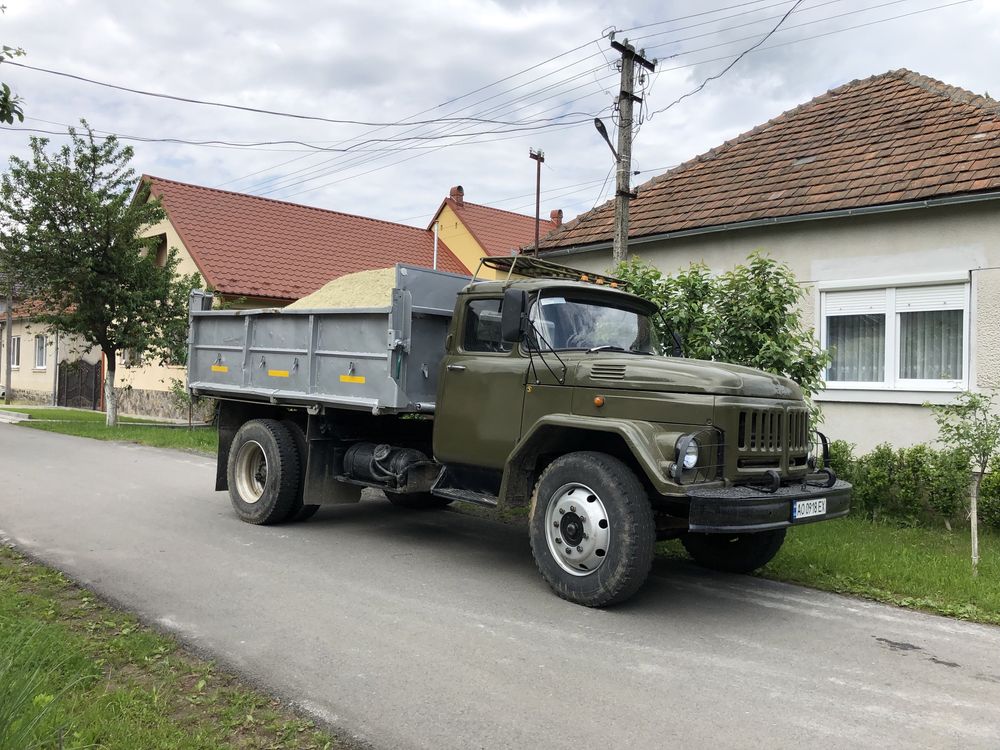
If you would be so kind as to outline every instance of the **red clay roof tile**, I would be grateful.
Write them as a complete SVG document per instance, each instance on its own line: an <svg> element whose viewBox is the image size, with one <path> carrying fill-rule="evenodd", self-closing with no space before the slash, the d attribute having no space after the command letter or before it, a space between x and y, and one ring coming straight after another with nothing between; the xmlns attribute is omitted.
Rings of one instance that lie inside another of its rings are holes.
<svg viewBox="0 0 1000 750"><path fill-rule="evenodd" d="M449 196L441 206L448 205L462 221L489 256L506 256L523 246L534 243L535 221L534 217L464 201L460 203ZM539 223L540 236L544 236L555 228L555 224L547 219L541 219Z"/></svg>
<svg viewBox="0 0 1000 750"><path fill-rule="evenodd" d="M336 277L357 271L388 267L400 262L430 267L433 259L433 235L427 230L344 213L178 182L144 174L142 180L150 186L153 195L160 197L169 218L209 284L223 294L290 300L300 299ZM438 268L467 275L467 270L445 245L439 241Z"/></svg>
<svg viewBox="0 0 1000 750"><path fill-rule="evenodd" d="M838 87L641 185L630 207L630 237L640 237L782 216L790 216L966 193L1000 191L1000 103L904 69ZM574 219L541 240L542 250L610 241L614 204L609 202Z"/></svg>

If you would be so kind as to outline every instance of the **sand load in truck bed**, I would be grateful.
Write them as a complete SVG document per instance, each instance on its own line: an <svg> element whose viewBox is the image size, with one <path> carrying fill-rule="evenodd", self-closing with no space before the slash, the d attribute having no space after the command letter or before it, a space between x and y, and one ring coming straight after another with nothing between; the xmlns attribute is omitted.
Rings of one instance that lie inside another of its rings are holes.
<svg viewBox="0 0 1000 750"><path fill-rule="evenodd" d="M286 309L338 309L387 307L391 305L393 289L396 283L396 267L368 270L345 275L331 281L316 291L289 305Z"/></svg>
<svg viewBox="0 0 1000 750"><path fill-rule="evenodd" d="M315 407L334 406L388 413L433 411L441 359L457 294L469 281L468 277L400 264L393 268L358 273L342 277L284 309L242 310L211 310L212 296L198 290L192 294L188 368L189 385L195 394L242 400Z"/></svg>

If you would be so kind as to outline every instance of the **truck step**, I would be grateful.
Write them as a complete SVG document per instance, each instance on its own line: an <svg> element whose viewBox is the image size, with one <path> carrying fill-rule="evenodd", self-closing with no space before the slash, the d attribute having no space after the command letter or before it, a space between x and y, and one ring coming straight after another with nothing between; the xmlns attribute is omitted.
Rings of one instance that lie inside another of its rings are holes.
<svg viewBox="0 0 1000 750"><path fill-rule="evenodd" d="M432 490L432 494L439 497L466 502L482 506L493 508L497 506L498 500L496 496L489 493L465 489L449 488L437 488Z"/></svg>

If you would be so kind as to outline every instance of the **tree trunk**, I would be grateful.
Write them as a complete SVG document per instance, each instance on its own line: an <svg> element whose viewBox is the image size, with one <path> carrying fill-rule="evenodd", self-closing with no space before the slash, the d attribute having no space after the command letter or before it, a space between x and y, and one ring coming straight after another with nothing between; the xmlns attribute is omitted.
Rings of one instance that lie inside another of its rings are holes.
<svg viewBox="0 0 1000 750"><path fill-rule="evenodd" d="M979 550L978 537L978 499L980 487L984 472L982 471L977 472L972 486L970 514L971 538L972 576L978 577Z"/></svg>
<svg viewBox="0 0 1000 750"><path fill-rule="evenodd" d="M117 400L114 385L116 371L115 368L115 361L116 353L106 354L107 368L104 384L104 392L106 415L106 425L114 428L117 424Z"/></svg>
<svg viewBox="0 0 1000 750"><path fill-rule="evenodd" d="M4 330L5 342L3 349L4 354L5 388L5 394L4 403L10 405L12 398L12 386L11 382L12 372L11 352L12 338L12 324L13 320L12 309L13 302L12 291L12 287L9 287L7 291L5 309L6 309Z"/></svg>

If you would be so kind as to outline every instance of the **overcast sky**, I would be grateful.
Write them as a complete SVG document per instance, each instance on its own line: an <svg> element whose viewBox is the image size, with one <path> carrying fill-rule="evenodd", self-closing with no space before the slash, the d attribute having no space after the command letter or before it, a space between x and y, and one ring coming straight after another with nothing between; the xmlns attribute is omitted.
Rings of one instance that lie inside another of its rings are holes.
<svg viewBox="0 0 1000 750"><path fill-rule="evenodd" d="M28 128L60 131L84 117L98 131L150 138L241 143L297 141L337 152L284 143L254 149L134 142L137 172L424 226L451 185L463 184L467 200L525 213L534 213L535 163L529 159L529 147L544 150L542 213L562 207L568 220L612 193L612 155L590 122L599 114L613 131L611 107L617 86L616 56L603 34L613 27L659 61L657 71L645 80L645 110L654 113L727 66L738 53L760 40L795 2L725 0L604 2L581 0L530 3L447 0L412 1L222 0L195 2L8 0L1 41L28 52L18 62L137 89L303 115L381 123L436 121L427 124L383 127L336 124L229 110L146 97L8 65L0 65L0 78L24 98L25 123L0 133L4 156L27 154ZM902 67L981 93L1000 94L1000 0L802 0L781 29L721 78L665 112L646 118L634 141L635 185L837 85ZM445 120L473 116L509 124Z"/></svg>

